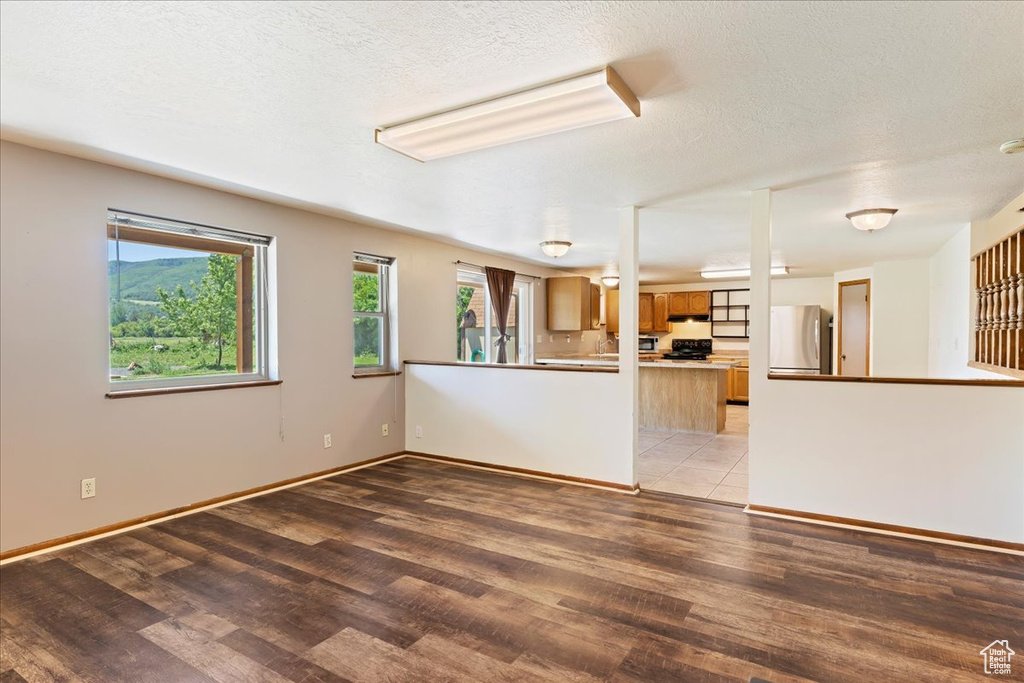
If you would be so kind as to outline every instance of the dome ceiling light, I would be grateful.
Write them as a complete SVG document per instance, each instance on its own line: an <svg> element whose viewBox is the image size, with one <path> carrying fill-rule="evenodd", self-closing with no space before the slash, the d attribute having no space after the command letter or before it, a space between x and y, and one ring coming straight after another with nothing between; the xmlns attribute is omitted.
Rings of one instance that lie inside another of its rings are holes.
<svg viewBox="0 0 1024 683"><path fill-rule="evenodd" d="M569 250L573 243L566 241L561 241L552 240L539 243L544 254L552 258L558 258L565 255Z"/></svg>
<svg viewBox="0 0 1024 683"><path fill-rule="evenodd" d="M870 232L881 229L887 226L891 220L892 216L897 213L898 209L884 208L871 208L852 212L846 214L846 218L848 218L856 229L863 231Z"/></svg>

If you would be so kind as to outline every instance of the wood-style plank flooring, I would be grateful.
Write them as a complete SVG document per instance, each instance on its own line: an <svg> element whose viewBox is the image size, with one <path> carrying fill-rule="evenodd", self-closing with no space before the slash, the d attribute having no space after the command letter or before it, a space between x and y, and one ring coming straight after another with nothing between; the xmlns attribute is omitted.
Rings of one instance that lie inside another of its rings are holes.
<svg viewBox="0 0 1024 683"><path fill-rule="evenodd" d="M995 639L1007 639L1021 659L1012 663L1018 679L1024 671L1024 558L751 516L735 508L658 494L627 495L507 476L415 459L402 459L8 565L0 570L0 681L565 681L747 681L752 675L775 681L946 681L983 679L980 649Z"/></svg>

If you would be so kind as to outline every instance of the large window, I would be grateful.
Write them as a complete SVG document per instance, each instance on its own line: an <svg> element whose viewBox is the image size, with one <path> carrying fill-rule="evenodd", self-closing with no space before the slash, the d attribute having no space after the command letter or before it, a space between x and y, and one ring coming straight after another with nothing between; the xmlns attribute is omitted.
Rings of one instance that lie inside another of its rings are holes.
<svg viewBox="0 0 1024 683"><path fill-rule="evenodd" d="M394 259L365 254L355 253L353 268L353 321L354 343L354 368L356 372L380 372L390 370L390 336L391 332L389 299L391 271Z"/></svg>
<svg viewBox="0 0 1024 683"><path fill-rule="evenodd" d="M108 213L109 343L109 376L113 390L249 381L267 378L268 359L267 320L267 254L269 237L115 211Z"/></svg>
<svg viewBox="0 0 1024 683"><path fill-rule="evenodd" d="M456 357L457 361L487 363L494 362L498 356L495 344L499 337L499 333L485 275L481 272L459 269L457 273L456 294ZM532 363L532 280L517 277L506 326L506 334L510 336L506 348L508 363Z"/></svg>

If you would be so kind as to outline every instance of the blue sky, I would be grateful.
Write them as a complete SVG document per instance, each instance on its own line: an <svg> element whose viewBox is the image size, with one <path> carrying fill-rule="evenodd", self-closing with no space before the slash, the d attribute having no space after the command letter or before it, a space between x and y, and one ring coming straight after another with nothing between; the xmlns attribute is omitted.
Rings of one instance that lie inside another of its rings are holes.
<svg viewBox="0 0 1024 683"><path fill-rule="evenodd" d="M134 262L166 258L182 258L209 257L209 252L198 251L140 244L125 242L120 242L120 260ZM116 260L115 242L108 239L108 261Z"/></svg>

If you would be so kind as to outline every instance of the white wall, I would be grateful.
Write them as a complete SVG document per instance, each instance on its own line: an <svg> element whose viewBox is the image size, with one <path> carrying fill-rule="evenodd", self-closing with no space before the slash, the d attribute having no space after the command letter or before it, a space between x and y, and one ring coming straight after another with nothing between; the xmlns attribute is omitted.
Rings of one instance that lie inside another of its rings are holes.
<svg viewBox="0 0 1024 683"><path fill-rule="evenodd" d="M616 373L604 373L461 366L408 365L406 380L406 446L408 450L631 486L635 483L637 440L637 291L638 211L634 206L621 211L619 260L621 353L623 359ZM416 437L416 426L422 427L422 437Z"/></svg>
<svg viewBox="0 0 1024 683"><path fill-rule="evenodd" d="M354 249L398 258L399 357L451 361L455 351L454 288L456 259L508 268L535 275L554 275L558 272L411 236L5 142L0 147L0 438L0 547L6 550L404 449L404 378L352 379L351 256ZM279 361L282 386L115 400L103 398L108 386L106 208L111 207L274 235L277 242ZM98 497L80 501L79 481L96 476ZM544 298L537 297L536 330L544 332ZM333 448L321 447L324 433L333 433ZM380 437L380 424L391 423L390 437Z"/></svg>
<svg viewBox="0 0 1024 683"><path fill-rule="evenodd" d="M1020 543L1024 541L1024 390L1005 387L924 385L767 380L768 336L756 330L751 340L749 504L863 520ZM752 296L754 321L765 320L769 303L770 225L770 191L755 191L752 219Z"/></svg>
<svg viewBox="0 0 1024 683"><path fill-rule="evenodd" d="M930 259L929 343L928 377L968 379L972 378L991 379L1008 378L1002 375L968 367L970 352L973 302L972 298L970 248L971 228L967 225L939 249Z"/></svg>
<svg viewBox="0 0 1024 683"><path fill-rule="evenodd" d="M634 481L627 430L616 427L625 424L619 374L607 373L516 370L478 367L407 365L406 370L406 443L408 450L602 481L632 485ZM415 438L415 426L423 426L423 438Z"/></svg>
<svg viewBox="0 0 1024 683"><path fill-rule="evenodd" d="M876 262L873 267L874 273L871 286L872 328L871 375L881 377L927 377L929 348L930 266L928 259L905 260Z"/></svg>

